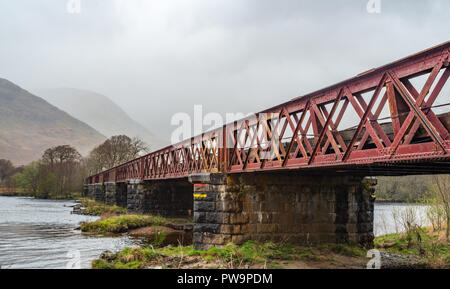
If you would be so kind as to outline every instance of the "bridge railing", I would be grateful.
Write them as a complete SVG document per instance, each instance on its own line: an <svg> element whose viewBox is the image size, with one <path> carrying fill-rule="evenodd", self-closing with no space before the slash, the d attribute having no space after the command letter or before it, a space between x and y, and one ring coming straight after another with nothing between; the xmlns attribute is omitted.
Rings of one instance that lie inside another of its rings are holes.
<svg viewBox="0 0 450 289"><path fill-rule="evenodd" d="M437 159L449 159L449 137L450 117L448 113L439 115L434 112L437 106L444 106L449 103L437 105L435 103L450 75L450 41L427 50L376 69L361 74L353 78L299 98L290 101L216 129L149 154L88 178L87 183L110 181L122 182L133 179L155 179L184 177L194 172L227 172L232 173L271 170L342 166L417 160L430 158ZM344 124L344 118L354 120L350 128ZM423 83L414 82L415 78L423 78ZM449 100L444 97L444 102Z"/></svg>

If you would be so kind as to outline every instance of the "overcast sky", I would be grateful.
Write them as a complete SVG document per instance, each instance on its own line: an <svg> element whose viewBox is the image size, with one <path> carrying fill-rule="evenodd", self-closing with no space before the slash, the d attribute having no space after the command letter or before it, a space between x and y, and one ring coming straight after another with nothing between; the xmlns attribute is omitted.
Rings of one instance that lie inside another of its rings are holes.
<svg viewBox="0 0 450 289"><path fill-rule="evenodd" d="M6 78L31 91L57 87L70 87L91 90L107 95L138 121L158 135L167 137L171 133L170 119L175 112L193 112L193 104L202 104L205 112L255 112L272 106L353 76L359 73L449 40L450 16L450 0L381 0L381 14L369 14L366 9L367 0L328 1L230 0L81 0L81 13L69 14L66 8L67 0L1 0L0 8L0 77Z"/></svg>

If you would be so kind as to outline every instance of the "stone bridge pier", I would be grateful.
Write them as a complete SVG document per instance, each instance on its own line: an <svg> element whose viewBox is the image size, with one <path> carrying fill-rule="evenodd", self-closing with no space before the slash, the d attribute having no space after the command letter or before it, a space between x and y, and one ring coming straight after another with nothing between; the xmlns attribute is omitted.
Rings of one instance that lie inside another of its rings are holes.
<svg viewBox="0 0 450 289"><path fill-rule="evenodd" d="M86 185L84 188L84 196L91 198L109 205L116 205L127 209L128 213L145 214L149 214L172 218L188 218L192 216L193 212L193 184L189 183L186 178L179 180L150 181L132 180L125 182L109 182Z"/></svg>
<svg viewBox="0 0 450 289"><path fill-rule="evenodd" d="M97 184L93 184L85 185L84 190L84 196L95 200L101 202L105 202L105 184L103 183L95 183Z"/></svg>
<svg viewBox="0 0 450 289"><path fill-rule="evenodd" d="M128 182L127 187L127 210L129 213L150 214L174 218L184 218L192 216L193 206L193 185L186 180L188 179L178 179L174 180L159 180L143 181L137 180Z"/></svg>
<svg viewBox="0 0 450 289"><path fill-rule="evenodd" d="M194 185L194 245L196 249L207 249L213 246L220 246L232 242L239 245L248 240L261 240L286 241L296 243L355 243L367 247L373 247L373 194L376 180L361 177L314 175L307 176L290 173L261 173L222 175L218 174L190 174L189 179Z"/></svg>
<svg viewBox="0 0 450 289"><path fill-rule="evenodd" d="M106 184L105 182L105 203L108 205L115 205L126 208L127 206L127 185L128 184L124 183L107 182Z"/></svg>
<svg viewBox="0 0 450 289"><path fill-rule="evenodd" d="M263 241L285 241L293 243L353 243L368 247L373 247L373 218L374 202L373 195L377 180L362 177L342 175L306 175L292 172L266 173L222 174L208 173L192 174L187 178L143 181L139 180L131 180L125 183L105 183L88 185L85 189L85 195L110 205L116 205L127 208L128 213L160 215L164 217L181 218L193 217L194 227L193 241L195 249L207 249L213 246L222 246L230 242L241 244L248 240Z"/></svg>

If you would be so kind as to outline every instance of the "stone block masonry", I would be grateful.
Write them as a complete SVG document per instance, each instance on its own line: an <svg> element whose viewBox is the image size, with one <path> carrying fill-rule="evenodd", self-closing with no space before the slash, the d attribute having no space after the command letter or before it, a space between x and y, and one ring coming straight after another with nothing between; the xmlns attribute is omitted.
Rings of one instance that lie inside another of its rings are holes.
<svg viewBox="0 0 450 289"><path fill-rule="evenodd" d="M127 208L128 213L160 215L164 217L177 218L187 218L192 216L193 204L193 185L184 178L179 180L149 181L133 180L126 183L105 182L86 186L84 192L86 196L109 205L115 205Z"/></svg>
<svg viewBox="0 0 450 289"><path fill-rule="evenodd" d="M367 247L373 246L373 195L376 181L362 177L338 175L303 175L291 171L280 173L218 174L207 173L190 175L188 179L140 181L135 179L126 183L108 183L88 185L85 189L85 194L109 205L116 205L127 207L129 213L150 214L173 218L194 216L194 230L193 241L196 249L207 249L213 246L222 246L230 242L241 244L248 240L263 241L268 240L298 243L317 243L321 242L338 243L357 243Z"/></svg>
<svg viewBox="0 0 450 289"><path fill-rule="evenodd" d="M83 187L83 191L82 196L84 197L88 197L89 195L89 187L92 185L87 185L86 183Z"/></svg>
<svg viewBox="0 0 450 289"><path fill-rule="evenodd" d="M118 206L125 208L127 207L127 184L125 183L106 182L105 184L104 182L105 194L105 204L111 206L117 205Z"/></svg>
<svg viewBox="0 0 450 289"><path fill-rule="evenodd" d="M142 182L138 181L130 182L127 189L127 208L130 213L148 214L159 215L164 217L179 218L184 218L192 216L193 202L193 185L185 179L180 180L148 181Z"/></svg>
<svg viewBox="0 0 450 289"><path fill-rule="evenodd" d="M89 198L94 198L95 184L91 184L87 185L87 188L85 188L85 196Z"/></svg>
<svg viewBox="0 0 450 289"><path fill-rule="evenodd" d="M301 243L338 242L357 243L370 248L373 242L373 194L375 182L361 177L343 176L327 176L321 175L307 176L291 172L286 173L258 173L233 175L207 174L198 174L192 175L188 178L194 185L194 246L198 249L207 249L213 246L220 246L230 242L240 244L248 240L262 240L285 241Z"/></svg>
<svg viewBox="0 0 450 289"><path fill-rule="evenodd" d="M105 204L111 206L116 205L117 203L116 196L117 198L117 190L116 183L114 182L106 182L108 183L104 183L105 191Z"/></svg>
<svg viewBox="0 0 450 289"><path fill-rule="evenodd" d="M97 184L92 184L87 186L84 191L85 195L86 196L100 202L104 202L105 200L105 187L103 183L95 183Z"/></svg>
<svg viewBox="0 0 450 289"><path fill-rule="evenodd" d="M127 209L128 213L144 214L144 194L143 185L141 181L139 180L135 180L127 182Z"/></svg>

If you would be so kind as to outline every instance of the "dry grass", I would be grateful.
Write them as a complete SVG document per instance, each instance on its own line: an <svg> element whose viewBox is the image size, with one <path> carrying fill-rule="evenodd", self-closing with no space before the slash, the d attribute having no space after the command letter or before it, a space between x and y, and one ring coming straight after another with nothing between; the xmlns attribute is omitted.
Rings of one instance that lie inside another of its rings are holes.
<svg viewBox="0 0 450 289"><path fill-rule="evenodd" d="M363 268L367 262L363 250L344 245L323 245L319 247L299 246L269 242L259 242L249 241L242 245L235 245L231 243L221 248L214 247L206 251L199 251L190 246L168 246L154 249L150 246L141 248L128 248L115 254L103 254L102 258L93 261L93 268L101 269L124 268L150 268L154 267L192 269L212 269L217 268L232 269L251 268L256 269L299 268Z"/></svg>

